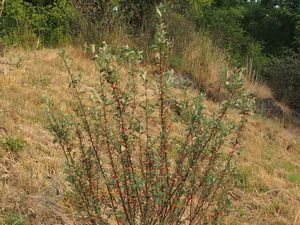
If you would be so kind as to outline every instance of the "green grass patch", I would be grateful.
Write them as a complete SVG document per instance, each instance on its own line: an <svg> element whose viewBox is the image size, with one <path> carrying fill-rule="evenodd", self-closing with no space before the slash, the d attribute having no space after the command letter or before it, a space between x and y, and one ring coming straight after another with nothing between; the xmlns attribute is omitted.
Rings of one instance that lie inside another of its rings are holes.
<svg viewBox="0 0 300 225"><path fill-rule="evenodd" d="M25 225L27 224L27 220L24 216L14 212L8 212L5 216L4 221L6 225Z"/></svg>
<svg viewBox="0 0 300 225"><path fill-rule="evenodd" d="M282 168L288 172L294 172L300 169L295 165L292 163L288 161L286 161L282 163Z"/></svg>
<svg viewBox="0 0 300 225"><path fill-rule="evenodd" d="M300 170L299 173L293 173L286 176L286 179L291 182L295 184L300 184Z"/></svg>
<svg viewBox="0 0 300 225"><path fill-rule="evenodd" d="M27 144L27 143L24 139L16 137L14 137L10 136L10 137L5 138L1 140L1 144L3 145L5 149L12 152L13 153L17 154L21 152L26 148Z"/></svg>

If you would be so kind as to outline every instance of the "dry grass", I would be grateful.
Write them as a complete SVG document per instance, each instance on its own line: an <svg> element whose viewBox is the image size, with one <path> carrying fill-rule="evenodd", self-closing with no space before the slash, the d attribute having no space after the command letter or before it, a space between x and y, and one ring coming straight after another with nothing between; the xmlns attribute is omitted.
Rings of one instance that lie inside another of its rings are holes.
<svg viewBox="0 0 300 225"><path fill-rule="evenodd" d="M248 79L246 83L246 86L249 91L249 93L254 95L255 96L259 98L273 98L273 94L272 93L271 88L265 85L255 81L252 81Z"/></svg>
<svg viewBox="0 0 300 225"><path fill-rule="evenodd" d="M300 144L299 132L296 128L290 127L285 129L281 123L258 116L254 116L248 124L244 142L244 148L240 159L239 166L244 183L231 194L234 200L234 212L228 220L228 224L254 224L295 225L300 224L299 211L300 207L300 203L299 199L300 195L299 187L300 183Z"/></svg>
<svg viewBox="0 0 300 225"><path fill-rule="evenodd" d="M22 138L28 143L27 147L21 153L17 155L7 150L0 146L0 166L2 169L0 172L1 181L0 188L0 224L5 224L6 217L10 213L18 214L28 219L29 224L75 224L75 220L72 217L72 212L67 214L64 201L64 193L68 190L63 172L63 166L64 160L62 154L52 143L52 138L47 131L43 106L43 95L47 95L57 102L63 102L66 98L68 80L61 61L58 56L57 50L44 50L33 52L26 52L22 50L15 50L12 54L11 60L19 60L16 58L22 58L22 66L19 68L14 68L8 74L0 73L0 125L6 133L2 132L1 140L9 136ZM74 49L70 49L71 54L75 58L77 69L93 75L93 63L85 58L79 52Z"/></svg>
<svg viewBox="0 0 300 225"><path fill-rule="evenodd" d="M263 99L268 98L274 98L271 88L263 84L256 81L252 81L248 79L247 78L246 84L246 88L249 92L251 94L257 98ZM276 101L276 104L282 109L286 116L287 115L291 115L292 111L289 106L282 102Z"/></svg>
<svg viewBox="0 0 300 225"><path fill-rule="evenodd" d="M47 131L43 103L43 96L47 95L57 103L68 101L68 79L61 60L58 56L57 51L45 49L33 52L27 52L23 50L14 50L10 53L9 60L15 62L22 58L22 62L19 68L13 67L5 74L0 72L0 141L9 136L25 140L28 144L19 154L13 153L0 144L0 224L5 224L11 215L23 217L30 224L36 225L45 224L77 224L75 212L65 199L65 194L68 190L63 171L64 158L59 149L52 144L52 138ZM227 218L227 224L278 224L295 225L300 224L300 193L299 189L300 181L300 143L299 132L292 127L285 129L281 123L258 116L254 116L248 125L244 140L244 148L240 159L239 166L244 183L232 193L234 207L231 216ZM199 59L199 64L189 66L202 69L199 74L209 81L216 79L224 62L222 58L213 65L213 61L220 56L216 55L212 56L205 56L205 48L198 42L200 51L185 57L192 57L194 63ZM85 81L92 83L96 72L94 62L90 60L79 50L69 47L66 51L71 54L74 61L75 70L81 72ZM208 110L214 111L216 104L206 100ZM201 62L206 57L212 62L203 61L211 66L203 70ZM179 90L173 89L174 95L178 95ZM209 78L204 76L209 72L213 75ZM235 117L234 111L229 117ZM188 48L192 48L192 43Z"/></svg>
<svg viewBox="0 0 300 225"><path fill-rule="evenodd" d="M225 73L224 69L228 67L228 66L225 54L219 49L215 47L212 43L207 37L199 35L195 35L190 42L188 42L186 46L183 54L183 58L184 64L182 68L185 71L191 73L193 78L198 81L203 85L208 88L219 88L221 77L219 76Z"/></svg>
<svg viewBox="0 0 300 225"><path fill-rule="evenodd" d="M219 49L205 33L205 31L201 32L196 31L195 25L181 15L171 11L167 16L166 20L168 32L168 36L173 44L172 46L173 58L171 61L178 70L188 74L192 80L203 87L209 92L218 92L220 88L221 75L225 75L225 69L229 67L228 58L226 52L220 48Z"/></svg>

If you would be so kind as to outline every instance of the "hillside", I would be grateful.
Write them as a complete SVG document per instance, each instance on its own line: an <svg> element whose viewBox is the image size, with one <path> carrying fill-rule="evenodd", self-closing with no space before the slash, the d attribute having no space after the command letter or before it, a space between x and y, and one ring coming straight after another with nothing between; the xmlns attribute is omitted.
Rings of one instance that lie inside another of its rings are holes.
<svg viewBox="0 0 300 225"><path fill-rule="evenodd" d="M64 157L62 152L52 141L52 137L48 132L43 99L46 95L57 103L63 103L68 97L68 77L57 49L46 49L34 51L27 51L19 49L12 49L0 61L10 64L0 64L0 175L1 182L0 189L0 224L7 225L17 224L21 225L30 224L78 224L75 209L66 201L69 188L65 179L64 168ZM226 220L225 224L253 224L296 225L300 223L300 128L285 124L277 120L269 119L261 115L256 114L251 117L243 137L243 146L238 164L237 188L230 194L233 202L230 215ZM75 70L84 74L84 79L92 83L94 79L95 69L94 62L81 51L69 46L66 50L74 60L73 65ZM213 111L217 103L205 99L208 110ZM230 117L236 117L235 112L231 111ZM173 89L174 95L178 93ZM192 86L189 91L193 92Z"/></svg>

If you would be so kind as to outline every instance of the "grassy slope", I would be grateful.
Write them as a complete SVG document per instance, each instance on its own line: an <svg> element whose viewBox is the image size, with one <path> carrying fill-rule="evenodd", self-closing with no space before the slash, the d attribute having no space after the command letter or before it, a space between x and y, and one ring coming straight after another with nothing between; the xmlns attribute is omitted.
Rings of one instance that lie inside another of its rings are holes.
<svg viewBox="0 0 300 225"><path fill-rule="evenodd" d="M11 61L17 61L23 58L20 68L0 64L0 139L2 143L9 137L18 138L27 142L27 146L19 153L12 153L5 148L5 144L0 145L0 224L4 224L10 221L22 220L26 218L31 222L27 224L76 224L75 219L72 215L73 211L63 200L63 194L67 189L63 173L63 155L51 142L51 137L47 131L42 99L44 94L58 102L63 102L66 97L68 79L56 50L43 50L32 52L27 52L20 50L15 50L5 57ZM232 197L234 205L233 212L227 219L227 224L300 224L300 145L299 130L292 127L284 128L280 122L254 115L247 126L244 141L244 145L239 164L241 179L240 187L232 193ZM81 71L86 75L86 79L91 79L95 69L92 62L85 57L77 50L70 48L68 50L74 59L76 70ZM214 108L214 103L207 100L208 108Z"/></svg>

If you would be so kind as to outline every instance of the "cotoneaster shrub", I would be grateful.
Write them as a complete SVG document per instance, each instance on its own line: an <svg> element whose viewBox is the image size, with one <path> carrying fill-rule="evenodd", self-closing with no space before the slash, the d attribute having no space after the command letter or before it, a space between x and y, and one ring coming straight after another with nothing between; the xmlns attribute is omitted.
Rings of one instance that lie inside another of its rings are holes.
<svg viewBox="0 0 300 225"><path fill-rule="evenodd" d="M163 7L157 9L160 22L157 28L154 49L157 66L157 73L151 75L143 64L142 52L125 47L119 51L113 50L105 44L95 52L94 59L98 69L98 80L96 84L88 86L82 84L80 76L73 72L69 58L63 50L61 53L70 78L69 88L73 99L65 110L58 110L56 106L47 100L47 110L50 124L49 129L55 136L54 140L60 147L66 158L66 171L72 190L72 203L78 210L83 223L90 224L200 224L217 224L227 211L229 204L228 192L233 184L234 161L238 152L241 136L250 111L251 101L243 91L243 75L239 72L228 73L226 85L228 97L211 116L206 114L201 92L197 96L182 93L183 98L172 95L174 73L166 67L169 46L162 17ZM226 118L227 112L231 107L241 112L236 121L231 121Z"/></svg>

